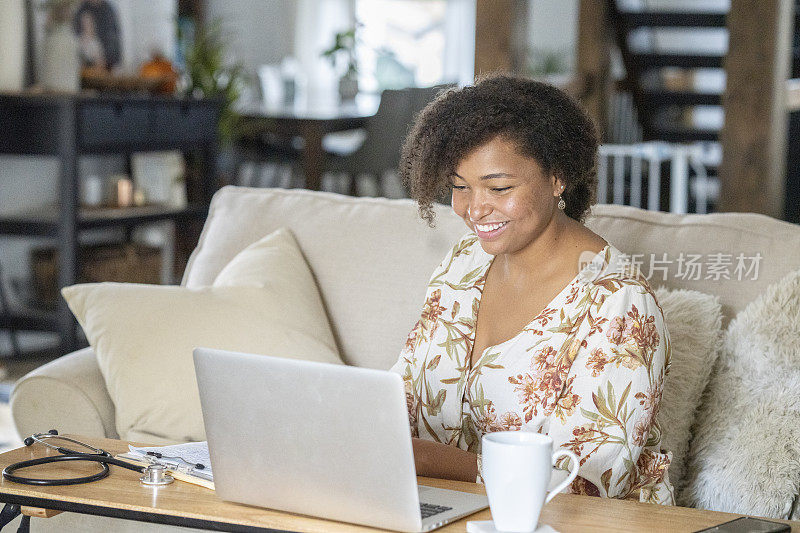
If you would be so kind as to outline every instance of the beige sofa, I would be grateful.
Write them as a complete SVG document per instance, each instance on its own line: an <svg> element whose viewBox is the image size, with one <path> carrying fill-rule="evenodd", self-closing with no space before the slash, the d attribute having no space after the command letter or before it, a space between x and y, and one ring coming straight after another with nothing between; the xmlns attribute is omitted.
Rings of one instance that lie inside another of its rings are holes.
<svg viewBox="0 0 800 533"><path fill-rule="evenodd" d="M454 241L467 231L462 222L446 206L439 206L436 229L431 229L418 218L415 204L409 200L366 199L300 190L258 189L226 187L215 194L203 233L187 267L182 284L191 288L210 284L224 265L242 249L281 226L291 228L316 278L340 352L348 364L386 369L394 362L410 328L417 319L428 277ZM586 224L621 250L631 254L643 254L646 275L651 254L674 261L682 254L718 252L762 256L757 280L683 279L675 275L676 262L663 282L658 275L651 279L651 285L693 289L719 296L724 312L723 325L769 285L800 265L800 227L755 214L674 215L612 205L596 205ZM92 436L116 437L113 406L91 348L65 356L28 374L15 385L11 398L14 419L21 436L49 429ZM97 516L79 520L62 515L36 525L59 528L110 527ZM136 532L145 526L128 523ZM116 523L114 531L124 526Z"/></svg>

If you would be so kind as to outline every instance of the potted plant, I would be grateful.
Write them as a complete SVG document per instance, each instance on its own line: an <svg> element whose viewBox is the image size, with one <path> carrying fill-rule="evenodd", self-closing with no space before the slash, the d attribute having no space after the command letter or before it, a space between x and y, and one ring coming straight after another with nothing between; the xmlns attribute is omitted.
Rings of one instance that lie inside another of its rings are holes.
<svg viewBox="0 0 800 533"><path fill-rule="evenodd" d="M335 34L333 45L328 49L322 52L321 56L326 58L330 61L332 66L336 69L338 57L344 56L346 61L346 70L339 80L338 88L341 99L345 101L354 99L358 92L358 70L355 47L356 45L356 31L359 24L347 30L339 32Z"/></svg>
<svg viewBox="0 0 800 533"><path fill-rule="evenodd" d="M241 95L243 87L247 80L243 64L227 60L227 45L223 33L221 20L217 18L197 27L186 54L185 71L182 81L183 93L187 96L198 98L221 98L219 129L220 149L217 162L217 169L221 174L224 183L232 180L234 155L233 147L238 133L237 123L239 118L234 105ZM200 171L196 168L197 161L187 162L190 169L189 174L194 175ZM179 39L183 38L181 26L178 26Z"/></svg>
<svg viewBox="0 0 800 533"><path fill-rule="evenodd" d="M221 20L215 19L196 28L193 41L186 55L186 70L184 80L184 94L188 96L223 99L219 126L220 139L223 145L233 141L235 126L238 117L233 106L240 96L246 78L243 65L239 62L231 63L226 62L226 43L223 36Z"/></svg>

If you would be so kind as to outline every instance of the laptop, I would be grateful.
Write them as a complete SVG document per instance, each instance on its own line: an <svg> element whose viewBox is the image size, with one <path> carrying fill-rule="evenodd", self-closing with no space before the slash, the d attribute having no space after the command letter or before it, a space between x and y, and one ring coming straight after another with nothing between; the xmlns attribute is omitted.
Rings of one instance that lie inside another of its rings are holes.
<svg viewBox="0 0 800 533"><path fill-rule="evenodd" d="M417 485L404 388L401 377L393 372L202 348L194 349L194 361L216 490L223 500L346 522L408 532L430 531L488 506L487 496Z"/></svg>

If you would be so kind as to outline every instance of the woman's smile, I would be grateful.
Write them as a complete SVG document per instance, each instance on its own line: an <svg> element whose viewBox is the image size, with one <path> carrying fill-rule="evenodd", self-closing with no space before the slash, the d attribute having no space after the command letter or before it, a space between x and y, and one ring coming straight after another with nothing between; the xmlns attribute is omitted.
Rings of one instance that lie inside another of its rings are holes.
<svg viewBox="0 0 800 533"><path fill-rule="evenodd" d="M487 240L491 240L499 236L506 228L508 224L508 221L505 222L480 224L473 221L474 230L480 239Z"/></svg>

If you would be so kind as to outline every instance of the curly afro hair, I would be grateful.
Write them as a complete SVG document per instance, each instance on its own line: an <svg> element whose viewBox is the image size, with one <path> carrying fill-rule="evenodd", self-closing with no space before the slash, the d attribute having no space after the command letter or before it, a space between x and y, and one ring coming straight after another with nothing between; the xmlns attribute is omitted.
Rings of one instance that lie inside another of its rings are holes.
<svg viewBox="0 0 800 533"><path fill-rule="evenodd" d="M596 185L596 159L598 136L593 121L571 97L551 85L512 75L491 75L478 80L473 86L449 89L442 92L420 112L403 144L400 163L400 174L411 195L419 204L420 216L434 226L433 202L444 198L449 189L450 179L460 161L473 150L499 136L516 143L521 154L534 158L546 173L555 175L563 180L565 187L562 196L566 204L565 214L581 223L594 200Z"/></svg>

